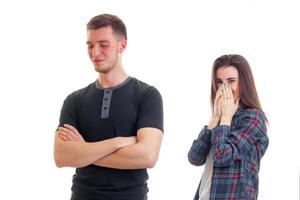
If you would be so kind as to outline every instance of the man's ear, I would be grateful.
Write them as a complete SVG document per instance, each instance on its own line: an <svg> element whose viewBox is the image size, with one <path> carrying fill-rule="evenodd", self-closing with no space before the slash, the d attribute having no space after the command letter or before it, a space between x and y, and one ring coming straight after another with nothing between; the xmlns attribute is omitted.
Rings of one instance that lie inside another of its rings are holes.
<svg viewBox="0 0 300 200"><path fill-rule="evenodd" d="M125 50L127 46L127 40L123 37L122 37L119 42L119 53L123 53Z"/></svg>

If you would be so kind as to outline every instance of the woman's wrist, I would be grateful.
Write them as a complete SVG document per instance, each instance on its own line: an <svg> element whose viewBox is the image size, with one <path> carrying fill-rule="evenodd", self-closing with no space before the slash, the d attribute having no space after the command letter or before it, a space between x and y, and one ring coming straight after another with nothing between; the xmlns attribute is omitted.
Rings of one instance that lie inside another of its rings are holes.
<svg viewBox="0 0 300 200"><path fill-rule="evenodd" d="M221 125L226 125L230 126L231 124L231 122L232 118L230 117L221 117L220 124Z"/></svg>
<svg viewBox="0 0 300 200"><path fill-rule="evenodd" d="M214 118L214 116L209 122L207 126L207 128L211 130L211 129L215 128L218 124L219 123L219 119L218 118Z"/></svg>

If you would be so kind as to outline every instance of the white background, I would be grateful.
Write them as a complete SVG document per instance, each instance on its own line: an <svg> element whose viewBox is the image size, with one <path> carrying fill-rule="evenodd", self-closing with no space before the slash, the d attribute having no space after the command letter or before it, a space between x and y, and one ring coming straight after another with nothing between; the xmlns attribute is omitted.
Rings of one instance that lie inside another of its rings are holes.
<svg viewBox="0 0 300 200"><path fill-rule="evenodd" d="M268 133L270 140L270 145L261 163L259 199L264 200L285 199L289 200L298 199L300 162L299 157L299 94L299 54L300 38L299 23L300 15L298 3L291 1L235 0L183 1L116 1L110 0L86 1L56 1L12 0L0 2L0 85L1 89L0 108L1 135L0 146L0 199L69 199L70 195L71 179L74 169L68 168L59 169L55 167L53 156L53 146L54 132L58 123L59 114L64 98L73 91L83 87L95 80L97 76L88 58L86 51L86 34L85 25L91 17L103 13L117 14L126 24L128 31L128 47L123 57L124 65L130 75L155 86L159 89L164 99L165 125L165 133L159 161L154 169L149 170L149 200L173 199L184 200L192 199L204 167L194 167L188 163L187 154L193 140L210 118L209 95L212 62L219 56L228 53L237 53L246 57L252 68L261 102L270 122Z"/></svg>

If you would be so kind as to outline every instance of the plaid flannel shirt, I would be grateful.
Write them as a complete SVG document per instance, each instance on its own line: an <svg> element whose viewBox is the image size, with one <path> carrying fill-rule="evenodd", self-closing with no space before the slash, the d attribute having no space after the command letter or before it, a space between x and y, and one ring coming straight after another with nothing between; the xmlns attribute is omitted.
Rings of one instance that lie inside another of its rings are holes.
<svg viewBox="0 0 300 200"><path fill-rule="evenodd" d="M191 148L188 154L188 158L191 164L198 166L205 164L208 153L212 148L213 164L213 171L211 183L210 198L212 200L253 200L257 199L258 191L258 177L260 162L268 146L269 142L266 132L267 132L264 115L256 109L247 109L240 107L236 112L232 120L231 126L221 125L210 130L205 126L200 133L197 139L193 143ZM198 188L194 200L199 200L199 187Z"/></svg>

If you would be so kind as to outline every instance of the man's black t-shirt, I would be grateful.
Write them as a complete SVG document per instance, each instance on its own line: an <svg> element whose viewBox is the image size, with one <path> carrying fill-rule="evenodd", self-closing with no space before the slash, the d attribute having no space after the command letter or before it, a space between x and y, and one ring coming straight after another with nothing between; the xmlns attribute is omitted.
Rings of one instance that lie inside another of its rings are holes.
<svg viewBox="0 0 300 200"><path fill-rule="evenodd" d="M110 88L103 88L98 85L97 81L80 90L74 92L65 99L61 112L59 126L63 126L63 124L69 124L75 127L87 142L95 142L119 136L136 136L137 130L144 127L151 127L159 129L163 131L163 109L161 96L157 89L142 82L134 78L129 77L128 79L118 86ZM148 177L146 169L139 169L125 170L101 167L93 165L81 168L77 168L74 176L72 190L73 192L72 199L78 199L133 200L138 200L145 199L148 191L147 182Z"/></svg>

